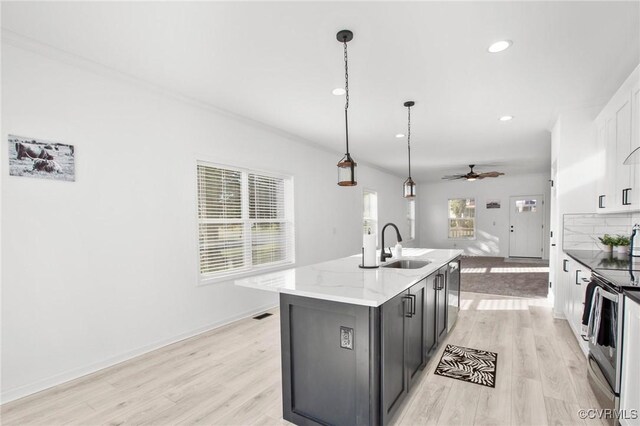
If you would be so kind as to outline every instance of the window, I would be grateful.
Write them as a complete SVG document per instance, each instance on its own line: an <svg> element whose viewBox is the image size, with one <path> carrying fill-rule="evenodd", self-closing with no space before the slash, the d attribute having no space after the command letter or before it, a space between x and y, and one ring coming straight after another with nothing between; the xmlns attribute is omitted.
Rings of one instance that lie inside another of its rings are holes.
<svg viewBox="0 0 640 426"><path fill-rule="evenodd" d="M416 230L415 227L415 199L409 199L407 205L407 217L409 233L410 237L409 239L411 240L415 239Z"/></svg>
<svg viewBox="0 0 640 426"><path fill-rule="evenodd" d="M453 239L475 239L475 200L467 198L459 198L457 199L450 199L448 202L448 238Z"/></svg>
<svg viewBox="0 0 640 426"><path fill-rule="evenodd" d="M515 202L516 208L516 212L519 213L533 212L534 214L537 210L537 200L533 199L524 199L522 200L516 200Z"/></svg>
<svg viewBox="0 0 640 426"><path fill-rule="evenodd" d="M378 212L377 193L374 191L364 189L363 194L363 234L368 234L370 229L371 234L378 234Z"/></svg>
<svg viewBox="0 0 640 426"><path fill-rule="evenodd" d="M204 280L251 272L257 270L294 263L294 237L292 201L292 179L244 170L197 163L200 277Z"/></svg>

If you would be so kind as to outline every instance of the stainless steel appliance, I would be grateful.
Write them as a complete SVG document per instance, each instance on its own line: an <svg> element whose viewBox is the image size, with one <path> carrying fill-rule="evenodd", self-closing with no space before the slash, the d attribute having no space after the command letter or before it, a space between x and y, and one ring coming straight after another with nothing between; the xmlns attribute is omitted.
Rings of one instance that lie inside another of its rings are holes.
<svg viewBox="0 0 640 426"><path fill-rule="evenodd" d="M456 322L458 314L460 302L460 260L456 260L449 263L447 268L447 332L450 332Z"/></svg>
<svg viewBox="0 0 640 426"><path fill-rule="evenodd" d="M600 310L605 304L608 311L607 318L603 319L594 336L589 336L589 354L588 358L589 382L599 402L603 408L618 409L619 405L621 373L622 338L624 311L624 298L622 292L623 288L639 288L640 271L628 270L595 270L592 274L592 279L599 287L593 294L592 305L598 306ZM596 310L592 310L589 319L590 324L595 320ZM606 339L599 338L600 327L604 328Z"/></svg>

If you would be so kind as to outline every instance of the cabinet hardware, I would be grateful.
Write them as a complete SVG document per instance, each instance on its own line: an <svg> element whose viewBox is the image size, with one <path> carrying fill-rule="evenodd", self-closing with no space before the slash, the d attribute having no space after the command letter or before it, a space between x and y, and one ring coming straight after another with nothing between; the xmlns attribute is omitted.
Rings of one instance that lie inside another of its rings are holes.
<svg viewBox="0 0 640 426"><path fill-rule="evenodd" d="M600 195L598 198L598 207L601 208L605 208L605 199L606 195Z"/></svg>
<svg viewBox="0 0 640 426"><path fill-rule="evenodd" d="M442 290L444 287L444 274L437 274L436 276L437 282L437 286L436 290Z"/></svg>
<svg viewBox="0 0 640 426"><path fill-rule="evenodd" d="M622 204L626 206L631 204L631 202L629 202L629 190L630 192L632 188L624 188L622 192Z"/></svg>
<svg viewBox="0 0 640 426"><path fill-rule="evenodd" d="M580 285L579 279L579 275L581 271L582 270L576 270L576 274L575 283L576 285Z"/></svg>
<svg viewBox="0 0 640 426"><path fill-rule="evenodd" d="M413 313L412 315L413 309L413 299L410 294L409 296L404 296L402 297L403 301L409 301L410 305L411 305L408 311L407 312L405 308L404 316L409 318L413 317ZM406 303L403 303L403 307L406 307Z"/></svg>
<svg viewBox="0 0 640 426"><path fill-rule="evenodd" d="M567 268L568 261L569 260L565 259L563 261L563 271L565 272L569 272Z"/></svg>
<svg viewBox="0 0 640 426"><path fill-rule="evenodd" d="M414 294L410 294L409 297L412 298L411 309L411 314L412 318L416 313L417 297L415 294Z"/></svg>

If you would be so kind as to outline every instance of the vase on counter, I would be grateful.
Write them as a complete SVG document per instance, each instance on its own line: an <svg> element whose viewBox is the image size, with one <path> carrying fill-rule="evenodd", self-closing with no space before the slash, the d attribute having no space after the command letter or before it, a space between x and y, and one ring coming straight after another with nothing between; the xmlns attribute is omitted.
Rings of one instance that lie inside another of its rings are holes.
<svg viewBox="0 0 640 426"><path fill-rule="evenodd" d="M612 253L613 249L614 248L610 245L604 245L602 251L606 253Z"/></svg>
<svg viewBox="0 0 640 426"><path fill-rule="evenodd" d="M629 251L629 246L616 246L616 253L619 255L628 255Z"/></svg>

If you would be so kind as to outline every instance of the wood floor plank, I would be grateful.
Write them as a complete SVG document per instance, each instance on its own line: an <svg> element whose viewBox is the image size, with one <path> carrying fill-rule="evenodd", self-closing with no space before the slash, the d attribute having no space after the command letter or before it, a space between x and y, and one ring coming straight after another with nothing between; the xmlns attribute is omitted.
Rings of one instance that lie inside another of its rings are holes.
<svg viewBox="0 0 640 426"><path fill-rule="evenodd" d="M567 366L556 345L549 336L535 335L536 347L536 351L543 390L545 396L550 397L570 403L576 403L577 399L574 392L569 375Z"/></svg>
<svg viewBox="0 0 640 426"><path fill-rule="evenodd" d="M452 379L450 380L454 380L449 391L440 415L437 421L437 425L450 426L467 426L473 424L480 395L479 390L479 385Z"/></svg>
<svg viewBox="0 0 640 426"><path fill-rule="evenodd" d="M474 426L499 426L511 424L511 407L512 385L512 378L508 371L498 368L496 376L496 384L495 388L483 387L479 390L479 398L474 420Z"/></svg>
<svg viewBox="0 0 640 426"><path fill-rule="evenodd" d="M541 383L537 380L521 376L512 376L512 385L513 391L511 401L511 420L513 425L520 426L543 426L547 425L547 419L544 396Z"/></svg>
<svg viewBox="0 0 640 426"><path fill-rule="evenodd" d="M64 409L66 407L85 400L86 395L100 394L114 390L112 386L107 382L99 381L94 382L82 381L73 381L30 396L25 398L2 405L0 414L3 422L16 422L29 423L45 417L48 413Z"/></svg>
<svg viewBox="0 0 640 426"><path fill-rule="evenodd" d="M579 407L577 403L570 403L566 401L556 399L545 396L545 405L547 413L547 418L549 426L574 426L585 425L585 423L578 415Z"/></svg>
<svg viewBox="0 0 640 426"><path fill-rule="evenodd" d="M410 398L406 405L406 409L399 413L399 418L396 424L404 426L419 425L429 426L436 425L439 417L442 411L451 386L451 381L441 377L442 380L438 381L434 380L426 382L423 387Z"/></svg>
<svg viewBox="0 0 640 426"><path fill-rule="evenodd" d="M514 335L512 373L512 375L537 380L540 380L540 375L533 330L527 327L523 327L516 330Z"/></svg>
<svg viewBox="0 0 640 426"><path fill-rule="evenodd" d="M281 386L279 381L273 383L242 404L226 416L220 417L217 413L210 418L204 421L210 421L214 423L226 425L246 425L251 423L265 413L271 406L272 401L281 391Z"/></svg>

